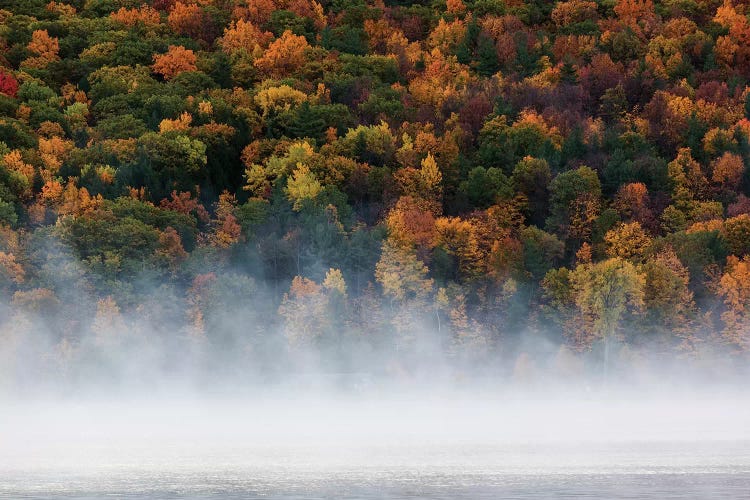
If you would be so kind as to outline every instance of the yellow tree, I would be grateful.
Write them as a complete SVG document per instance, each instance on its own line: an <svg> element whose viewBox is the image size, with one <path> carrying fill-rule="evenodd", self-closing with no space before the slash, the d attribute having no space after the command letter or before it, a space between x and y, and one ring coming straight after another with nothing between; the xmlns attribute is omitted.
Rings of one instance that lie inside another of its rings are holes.
<svg viewBox="0 0 750 500"><path fill-rule="evenodd" d="M375 274L376 279L381 285L386 296L396 301L417 300L424 300L432 290L433 280L427 277L428 269L417 257L413 251L394 244L389 239L382 244L381 258L376 265Z"/></svg>
<svg viewBox="0 0 750 500"><path fill-rule="evenodd" d="M693 294L688 287L690 278L688 269L679 259L671 247L667 247L645 263L641 268L645 276L644 304L645 304L647 326L659 325L682 340L680 349L691 352L694 348L695 339L690 327L691 318L694 312L695 305L693 299Z"/></svg>
<svg viewBox="0 0 750 500"><path fill-rule="evenodd" d="M421 163L420 174L421 186L423 191L421 194L425 199L430 200L441 201L442 197L442 174L439 169L436 161L432 154L428 153Z"/></svg>
<svg viewBox="0 0 750 500"><path fill-rule="evenodd" d="M13 286L21 284L25 281L25 272L21 264L17 262L13 253L0 252L0 291L9 291Z"/></svg>
<svg viewBox="0 0 750 500"><path fill-rule="evenodd" d="M221 248L228 248L239 241L241 234L241 228L235 215L237 202L235 196L225 190L220 196L216 206L216 218L212 223L212 233L210 239L211 243L216 247Z"/></svg>
<svg viewBox="0 0 750 500"><path fill-rule="evenodd" d="M681 148L673 161L668 164L668 174L672 183L674 196L678 200L687 200L702 197L707 193L708 181L704 175L698 162L694 160L690 148Z"/></svg>
<svg viewBox="0 0 750 500"><path fill-rule="evenodd" d="M424 315L428 313L428 303L427 299L433 288L433 280L427 277L428 269L412 249L403 248L386 239L382 246L382 251L380 259L376 265L375 274L376 279L381 286L386 297L390 298L390 307L392 314L392 323L398 335L395 344L399 349L403 347L412 347L418 329L424 319Z"/></svg>
<svg viewBox="0 0 750 500"><path fill-rule="evenodd" d="M268 46L274 35L269 32L263 32L251 22L239 19L235 22L233 22L225 29L223 37L219 41L221 48L228 54L234 54L242 52L252 56L258 56L262 55L263 48Z"/></svg>
<svg viewBox="0 0 750 500"><path fill-rule="evenodd" d="M285 293L278 311L284 319L285 325L284 333L291 346L309 345L317 341L324 333L329 326L329 316L326 312L328 298L320 285L310 279L299 276L295 276L290 287L289 293Z"/></svg>
<svg viewBox="0 0 750 500"><path fill-rule="evenodd" d="M582 320L581 322L590 328L589 342L602 338L604 345L603 367L606 378L609 364L610 345L617 333L622 317L628 312L639 312L643 305L645 281L644 277L633 264L617 257L596 263L578 265L570 274L570 282L572 286L574 300Z"/></svg>
<svg viewBox="0 0 750 500"><path fill-rule="evenodd" d="M435 220L436 245L440 246L450 255L456 257L459 274L462 280L470 280L477 277L481 271L483 256L479 244L477 230L470 220L465 220L458 217L442 217Z"/></svg>
<svg viewBox="0 0 750 500"><path fill-rule="evenodd" d="M720 283L719 295L723 298L726 310L721 317L724 324L722 335L725 342L738 349L744 351L750 350L750 256L746 256L740 259L734 255L727 258L727 266L721 278Z"/></svg>
<svg viewBox="0 0 750 500"><path fill-rule="evenodd" d="M297 167L292 173L292 177L288 179L285 191L289 200L293 203L293 210L300 211L305 200L314 200L323 190L322 186L315 176L305 164L297 163Z"/></svg>
<svg viewBox="0 0 750 500"><path fill-rule="evenodd" d="M625 223L621 224L607 232L604 239L607 246L607 255L611 257L617 257L638 262L642 260L647 249L651 243L651 239L639 222L635 222Z"/></svg>

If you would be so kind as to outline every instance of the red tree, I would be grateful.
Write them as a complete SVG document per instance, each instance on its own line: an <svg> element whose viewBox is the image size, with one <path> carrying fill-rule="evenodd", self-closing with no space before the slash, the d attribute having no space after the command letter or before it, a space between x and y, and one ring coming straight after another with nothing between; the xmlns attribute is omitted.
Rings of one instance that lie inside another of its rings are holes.
<svg viewBox="0 0 750 500"><path fill-rule="evenodd" d="M18 89L18 83L12 74L7 73L0 71L0 94L4 94L11 97L15 97Z"/></svg>

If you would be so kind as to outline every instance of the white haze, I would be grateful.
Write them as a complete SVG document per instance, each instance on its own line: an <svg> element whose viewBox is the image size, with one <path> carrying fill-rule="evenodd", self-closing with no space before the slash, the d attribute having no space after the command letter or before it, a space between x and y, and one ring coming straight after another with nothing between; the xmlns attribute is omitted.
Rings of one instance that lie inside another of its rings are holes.
<svg viewBox="0 0 750 500"><path fill-rule="evenodd" d="M639 496L634 491L654 485L638 478L649 476L663 488L653 498L670 498L672 491L692 491L692 498L731 497L750 490L750 396L745 386L747 368L719 352L707 360L662 355L658 349L623 350L604 379L598 352L561 356L559 344L532 332L521 332L518 351L481 358L481 362L450 359L430 323L416 331L416 349L407 353L356 346L342 353L288 347L278 324L271 327L260 320L277 306L260 293L224 304L216 316L223 319L203 339L186 335L183 324L162 320L157 299L148 304L156 313L125 315L124 326L98 340L86 332L63 352L59 339L44 329L44 317L5 308L6 321L0 334L0 497L53 497L98 498L104 496L282 498L479 498L555 496L609 498ZM78 303L95 309L93 300L82 295ZM679 478L672 490L660 478Z"/></svg>
<svg viewBox="0 0 750 500"><path fill-rule="evenodd" d="M750 485L750 401L746 394L683 393L680 397L624 391L535 393L488 391L431 391L364 395L296 392L237 396L128 399L5 400L0 418L0 496L45 495L98 496L103 493L155 497L171 494L201 497L209 495L251 497L307 498L365 496L378 491L389 497L408 497L409 488L421 488L422 496L439 496L440 491L467 498L498 495L510 476L521 483L539 478L573 477L575 486L594 477L658 477L662 474L698 474L709 480L717 474L727 474L720 487ZM735 490L722 490L724 498Z"/></svg>

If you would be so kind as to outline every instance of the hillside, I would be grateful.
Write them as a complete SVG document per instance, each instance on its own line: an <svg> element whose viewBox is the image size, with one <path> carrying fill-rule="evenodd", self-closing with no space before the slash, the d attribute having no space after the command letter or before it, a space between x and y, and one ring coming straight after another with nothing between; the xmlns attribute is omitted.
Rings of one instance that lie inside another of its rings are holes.
<svg viewBox="0 0 750 500"><path fill-rule="evenodd" d="M525 380L544 373L570 377L618 369L624 378L670 366L721 376L746 365L750 338L750 27L748 3L634 0L373 2L357 0L77 0L73 1L3 0L0 17L0 372L6 386L44 380L81 380L103 371L116 379L188 371L269 373L304 365L300 352L314 352L327 371L381 371L405 377L439 364L478 368Z"/></svg>

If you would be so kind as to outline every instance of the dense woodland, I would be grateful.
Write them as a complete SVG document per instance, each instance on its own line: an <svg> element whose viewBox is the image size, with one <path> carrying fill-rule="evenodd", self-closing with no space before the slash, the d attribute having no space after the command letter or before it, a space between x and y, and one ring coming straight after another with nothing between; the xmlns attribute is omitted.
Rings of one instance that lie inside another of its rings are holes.
<svg viewBox="0 0 750 500"><path fill-rule="evenodd" d="M750 1L645 0L452 0L431 2L342 0L0 0L0 327L3 380L82 376L132 358L167 371L195 362L216 369L243 366L265 371L292 366L299 351L321 352L330 371L381 371L407 377L422 355L526 377L543 368L572 375L607 364L642 368L653 358L718 371L746 365L750 337Z"/></svg>

